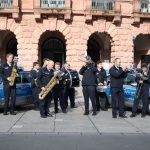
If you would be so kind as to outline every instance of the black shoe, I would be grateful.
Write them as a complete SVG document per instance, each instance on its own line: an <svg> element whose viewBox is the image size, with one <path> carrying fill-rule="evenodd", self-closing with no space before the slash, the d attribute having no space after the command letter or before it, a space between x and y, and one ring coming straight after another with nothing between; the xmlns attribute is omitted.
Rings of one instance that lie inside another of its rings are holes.
<svg viewBox="0 0 150 150"><path fill-rule="evenodd" d="M12 115L16 115L16 112L15 111L11 111L10 114Z"/></svg>
<svg viewBox="0 0 150 150"><path fill-rule="evenodd" d="M107 108L103 108L100 110L104 111L108 111L108 109Z"/></svg>
<svg viewBox="0 0 150 150"><path fill-rule="evenodd" d="M49 117L53 117L53 115L49 113L46 115L45 116Z"/></svg>
<svg viewBox="0 0 150 150"><path fill-rule="evenodd" d="M131 118L136 117L136 114L134 113L133 112L130 116Z"/></svg>
<svg viewBox="0 0 150 150"><path fill-rule="evenodd" d="M4 111L3 115L8 115L8 112L6 111Z"/></svg>
<svg viewBox="0 0 150 150"><path fill-rule="evenodd" d="M45 115L41 115L41 118L47 118L47 116Z"/></svg>
<svg viewBox="0 0 150 150"><path fill-rule="evenodd" d="M77 106L75 105L73 106L70 107L72 108L77 108Z"/></svg>
<svg viewBox="0 0 150 150"><path fill-rule="evenodd" d="M150 116L150 111L148 111L147 114L148 115Z"/></svg>
<svg viewBox="0 0 150 150"><path fill-rule="evenodd" d="M54 113L57 114L58 112L58 110L55 110Z"/></svg>
<svg viewBox="0 0 150 150"><path fill-rule="evenodd" d="M83 116L84 115L89 115L89 112L84 112Z"/></svg>
<svg viewBox="0 0 150 150"><path fill-rule="evenodd" d="M113 115L112 118L116 119L117 117L117 115Z"/></svg>
<svg viewBox="0 0 150 150"><path fill-rule="evenodd" d="M129 118L127 116L123 114L124 115L119 115L120 118Z"/></svg>
<svg viewBox="0 0 150 150"><path fill-rule="evenodd" d="M96 112L94 112L93 111L92 116L96 116Z"/></svg>
<svg viewBox="0 0 150 150"><path fill-rule="evenodd" d="M96 108L96 111L100 111L100 108Z"/></svg>
<svg viewBox="0 0 150 150"><path fill-rule="evenodd" d="M146 115L147 114L143 113L141 115L142 118L146 117Z"/></svg>
<svg viewBox="0 0 150 150"><path fill-rule="evenodd" d="M63 109L62 111L65 115L67 113L66 109Z"/></svg>

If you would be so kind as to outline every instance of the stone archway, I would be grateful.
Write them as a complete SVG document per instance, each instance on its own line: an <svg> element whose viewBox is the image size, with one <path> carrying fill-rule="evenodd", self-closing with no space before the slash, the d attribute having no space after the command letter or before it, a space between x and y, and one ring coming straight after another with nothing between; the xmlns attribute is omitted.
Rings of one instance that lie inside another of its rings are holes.
<svg viewBox="0 0 150 150"><path fill-rule="evenodd" d="M110 62L111 58L110 59L111 55L111 45L110 40L111 40L110 36L106 33L94 32L89 38L87 45L87 52L94 62L97 62L101 60L101 61L105 61Z"/></svg>
<svg viewBox="0 0 150 150"><path fill-rule="evenodd" d="M64 36L58 31L48 31L44 32L41 36L41 37L39 41L39 59L42 65L43 61L43 59L46 58L52 59L55 62L59 61L61 64L65 64L64 63L66 59L66 42Z"/></svg>
<svg viewBox="0 0 150 150"><path fill-rule="evenodd" d="M0 56L2 59L3 62L5 60L5 56L7 53L11 53L15 55L13 56L18 56L17 51L17 45L18 45L16 37L14 33L8 30L1 30L0 33Z"/></svg>
<svg viewBox="0 0 150 150"><path fill-rule="evenodd" d="M150 34L139 34L134 40L134 62L136 66L140 67L142 63L147 63L147 65L150 61Z"/></svg>

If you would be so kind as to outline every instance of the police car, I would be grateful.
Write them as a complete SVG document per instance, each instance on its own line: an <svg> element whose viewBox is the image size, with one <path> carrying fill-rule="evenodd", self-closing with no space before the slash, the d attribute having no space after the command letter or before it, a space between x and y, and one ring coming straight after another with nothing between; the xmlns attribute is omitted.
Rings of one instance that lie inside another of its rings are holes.
<svg viewBox="0 0 150 150"><path fill-rule="evenodd" d="M137 84L135 80L136 75L134 74L129 73L126 78L125 77L123 88L124 86L124 94L125 106L129 107L133 107L134 99L135 99L136 91ZM106 93L108 97L109 102L111 105L111 99L110 86L108 85L106 92ZM149 90L149 101L150 99L150 88ZM142 105L142 102L140 102L140 106L139 107L143 106Z"/></svg>
<svg viewBox="0 0 150 150"><path fill-rule="evenodd" d="M31 104L33 103L32 95L31 82L30 72L26 71L23 71L19 72L19 74L16 79L16 105L20 105ZM3 108L4 106L4 95L3 88L2 77L0 77L0 108Z"/></svg>

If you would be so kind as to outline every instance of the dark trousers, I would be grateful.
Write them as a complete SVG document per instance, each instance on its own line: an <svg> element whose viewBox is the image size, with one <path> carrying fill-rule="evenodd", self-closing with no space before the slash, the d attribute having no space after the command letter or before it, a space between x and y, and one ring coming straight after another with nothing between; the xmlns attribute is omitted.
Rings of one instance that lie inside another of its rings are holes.
<svg viewBox="0 0 150 150"><path fill-rule="evenodd" d="M5 98L4 111L6 111L7 113L9 105L9 100L10 102L10 111L14 111L15 104L16 98L16 87L14 86L12 87L8 85L10 84L5 84L3 88L4 90L4 96Z"/></svg>
<svg viewBox="0 0 150 150"><path fill-rule="evenodd" d="M117 105L119 109L119 115L123 115L124 113L124 93L122 88L122 90L117 88L112 88L110 89L111 91L112 108L112 113L113 117L115 115L117 115Z"/></svg>
<svg viewBox="0 0 150 150"><path fill-rule="evenodd" d="M52 94L50 92L43 100L39 100L39 104L40 112L41 115L46 115L46 117L49 112L49 108L51 103L52 98Z"/></svg>
<svg viewBox="0 0 150 150"><path fill-rule="evenodd" d="M53 95L54 103L55 111L58 111L58 100L60 102L60 106L63 111L66 107L65 106L64 92L64 89L62 88L54 88L53 91Z"/></svg>
<svg viewBox="0 0 150 150"><path fill-rule="evenodd" d="M85 112L89 112L89 97L90 99L92 104L93 112L96 112L96 87L94 86L83 86L83 94L84 98Z"/></svg>
<svg viewBox="0 0 150 150"><path fill-rule="evenodd" d="M39 90L40 92L39 88L36 87L32 88L32 90L33 102L36 107L39 107Z"/></svg>
<svg viewBox="0 0 150 150"><path fill-rule="evenodd" d="M149 92L149 88L145 88L143 86L139 92L139 89L137 89L138 97L135 98L134 103L132 110L132 113L136 113L140 102L141 99L142 101L143 106L142 109L142 113L145 114L147 113L148 109L148 102Z"/></svg>
<svg viewBox="0 0 150 150"><path fill-rule="evenodd" d="M70 99L70 103L71 107L74 107L75 105L75 89L74 88L66 87L64 89L64 95L65 105L66 109L68 106L68 97Z"/></svg>
<svg viewBox="0 0 150 150"><path fill-rule="evenodd" d="M96 108L98 109L102 108L100 109L104 109L107 108L108 103L107 100L107 96L105 92L96 92Z"/></svg>

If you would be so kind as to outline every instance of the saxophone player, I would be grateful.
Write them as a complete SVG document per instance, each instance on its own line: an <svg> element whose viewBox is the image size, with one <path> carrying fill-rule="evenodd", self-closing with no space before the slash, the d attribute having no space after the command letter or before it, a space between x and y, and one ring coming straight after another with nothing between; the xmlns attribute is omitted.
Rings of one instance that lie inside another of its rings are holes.
<svg viewBox="0 0 150 150"><path fill-rule="evenodd" d="M9 52L6 56L6 63L2 64L2 75L3 83L4 95L5 99L4 108L4 113L2 114L7 115L8 115L9 99L11 96L10 103L10 114L12 115L16 115L15 109L16 93L16 84L14 79L14 84L12 85L10 85L10 83L12 79L11 75L13 71L14 68L16 68L16 66L14 66L14 55L10 53Z"/></svg>
<svg viewBox="0 0 150 150"><path fill-rule="evenodd" d="M143 64L142 67L142 72L139 74L137 74L136 79L138 85L137 88L136 96L134 102L134 104L132 110L132 115L131 113L130 117L136 117L137 113L138 106L141 99L142 99L142 104L143 102L142 108L142 112L141 117L145 117L147 113L148 109L147 106L148 108L148 98L149 94L150 78L150 74L149 69L146 64Z"/></svg>
<svg viewBox="0 0 150 150"><path fill-rule="evenodd" d="M46 65L46 66L40 69L38 75L37 82L38 86L41 90L45 90L46 85L47 85L54 75L54 71L53 66L54 68L54 62L51 60L49 60ZM42 118L52 117L52 114L50 114L49 108L52 98L52 94L50 91L43 100L39 100L39 105L41 117Z"/></svg>

